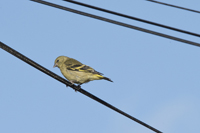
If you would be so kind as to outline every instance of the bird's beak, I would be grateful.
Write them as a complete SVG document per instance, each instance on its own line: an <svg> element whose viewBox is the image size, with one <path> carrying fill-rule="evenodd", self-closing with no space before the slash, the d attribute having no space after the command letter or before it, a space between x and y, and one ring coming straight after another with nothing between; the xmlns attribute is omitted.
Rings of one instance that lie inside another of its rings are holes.
<svg viewBox="0 0 200 133"><path fill-rule="evenodd" d="M55 63L53 67L53 68L57 67L57 63Z"/></svg>

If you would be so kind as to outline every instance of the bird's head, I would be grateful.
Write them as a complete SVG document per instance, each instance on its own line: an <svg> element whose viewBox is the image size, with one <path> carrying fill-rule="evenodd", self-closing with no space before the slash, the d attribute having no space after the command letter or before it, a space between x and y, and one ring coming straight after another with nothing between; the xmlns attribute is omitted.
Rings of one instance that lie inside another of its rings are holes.
<svg viewBox="0 0 200 133"><path fill-rule="evenodd" d="M58 57L57 57L54 63L54 66L52 67L56 67L60 68L63 63L69 58L65 56L60 56Z"/></svg>

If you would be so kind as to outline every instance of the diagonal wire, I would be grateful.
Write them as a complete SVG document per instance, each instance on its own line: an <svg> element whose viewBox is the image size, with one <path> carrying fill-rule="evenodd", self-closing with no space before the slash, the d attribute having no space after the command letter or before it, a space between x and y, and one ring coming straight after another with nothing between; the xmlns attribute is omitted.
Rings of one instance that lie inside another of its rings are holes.
<svg viewBox="0 0 200 133"><path fill-rule="evenodd" d="M106 102L97 97L86 91L82 89L77 86L72 84L68 81L59 76L47 69L30 59L13 49L5 44L1 42L0 43L0 48L1 48L14 56L25 62L35 68L46 74L55 79L59 81L64 84L68 85L69 86L75 90L78 91L83 94L100 103L117 112L134 121L146 127L147 128L151 129L151 130L156 132L158 133L162 133L162 132L147 124L141 121L126 113L117 108Z"/></svg>
<svg viewBox="0 0 200 133"><path fill-rule="evenodd" d="M200 47L200 43L198 43L191 41L183 39L176 37L161 33L157 32L142 28L138 27L128 24L117 21L110 19L106 18L91 14L80 11L66 7L62 6L52 3L40 0L29 0L32 1L46 5L60 9L71 12L81 15L93 18L104 21L114 24L129 28L137 30L148 33L156 35L162 37L177 41L185 43L196 46Z"/></svg>
<svg viewBox="0 0 200 133"><path fill-rule="evenodd" d="M90 5L76 1L72 0L62 0L64 1L72 3L86 7L101 11L112 14L123 17L134 20L146 23L157 26L164 28L165 28L176 31L187 34L192 35L198 37L200 37L200 34L195 33L188 31L187 31L180 29L172 27L157 23L146 20L131 16L120 13L105 9Z"/></svg>
<svg viewBox="0 0 200 133"><path fill-rule="evenodd" d="M146 0L148 1L160 4L169 6L181 9L194 12L196 13L200 13L200 11L195 10L187 8L174 5L170 4L157 1L153 0Z"/></svg>

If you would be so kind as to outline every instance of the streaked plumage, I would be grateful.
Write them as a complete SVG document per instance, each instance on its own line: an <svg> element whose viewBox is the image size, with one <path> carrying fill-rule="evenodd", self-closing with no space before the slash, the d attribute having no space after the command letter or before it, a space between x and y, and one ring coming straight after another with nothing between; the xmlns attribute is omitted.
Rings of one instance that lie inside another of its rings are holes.
<svg viewBox="0 0 200 133"><path fill-rule="evenodd" d="M65 78L69 80L71 83L75 83L80 85L84 83L86 83L93 80L98 80L103 79L107 80L111 82L113 82L113 81L106 77L102 76L103 74L99 72L98 72L89 66L85 65L78 61L72 58L71 58L64 56L60 56L56 58L54 65L54 67L58 67Z"/></svg>

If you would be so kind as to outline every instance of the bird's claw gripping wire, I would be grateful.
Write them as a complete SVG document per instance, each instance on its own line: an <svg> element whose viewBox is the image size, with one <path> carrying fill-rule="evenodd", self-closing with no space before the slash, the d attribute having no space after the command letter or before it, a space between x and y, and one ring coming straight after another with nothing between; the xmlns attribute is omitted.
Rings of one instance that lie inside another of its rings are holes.
<svg viewBox="0 0 200 133"><path fill-rule="evenodd" d="M81 88L81 84L80 84L77 86L74 85L74 84L71 85L75 86L74 88L75 92L79 91ZM71 86L66 84L66 87L68 87Z"/></svg>
<svg viewBox="0 0 200 133"><path fill-rule="evenodd" d="M74 91L76 92L80 90L81 88L81 84L80 84L75 88L78 88Z"/></svg>

